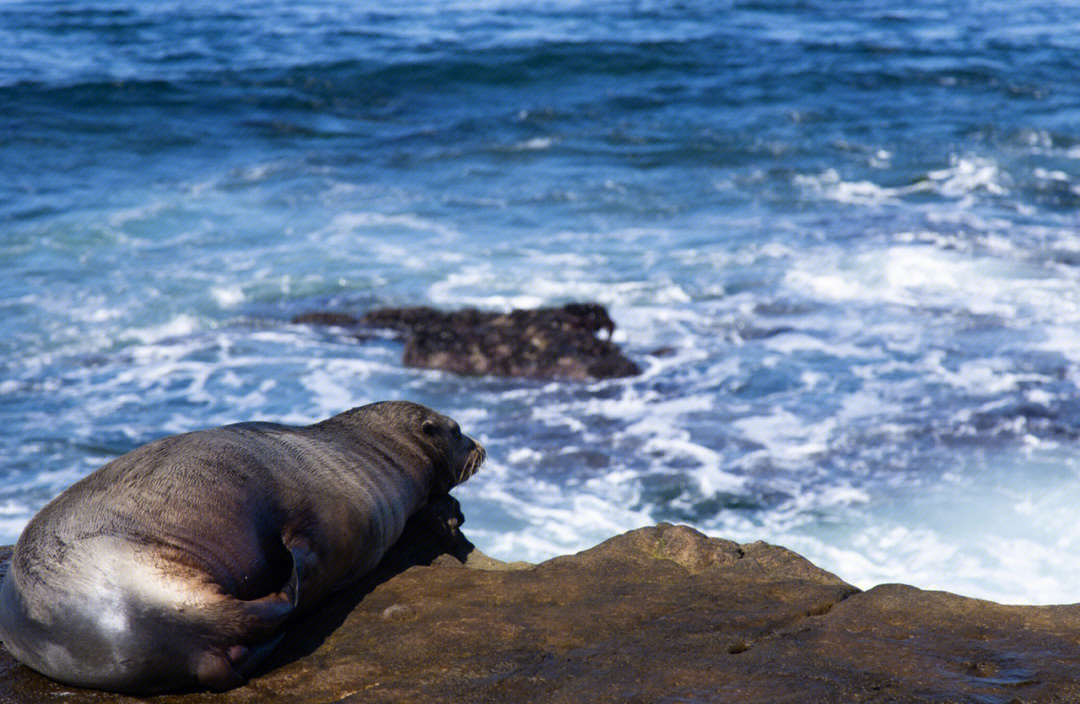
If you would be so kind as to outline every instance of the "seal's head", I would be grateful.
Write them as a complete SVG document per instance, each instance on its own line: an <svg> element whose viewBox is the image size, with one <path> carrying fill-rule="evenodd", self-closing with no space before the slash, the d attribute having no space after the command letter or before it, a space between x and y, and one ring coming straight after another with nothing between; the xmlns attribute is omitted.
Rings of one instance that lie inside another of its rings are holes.
<svg viewBox="0 0 1080 704"><path fill-rule="evenodd" d="M345 423L355 432L370 436L389 433L399 440L405 439L429 459L435 472L435 489L440 493L444 493L473 475L486 458L486 452L482 445L464 434L456 421L423 405L407 401L385 401L354 409L323 423Z"/></svg>
<svg viewBox="0 0 1080 704"><path fill-rule="evenodd" d="M486 452L482 445L461 432L459 424L452 419L425 408L428 412L421 424L421 431L433 451L439 476L440 487L444 492L465 481L475 473L486 458Z"/></svg>

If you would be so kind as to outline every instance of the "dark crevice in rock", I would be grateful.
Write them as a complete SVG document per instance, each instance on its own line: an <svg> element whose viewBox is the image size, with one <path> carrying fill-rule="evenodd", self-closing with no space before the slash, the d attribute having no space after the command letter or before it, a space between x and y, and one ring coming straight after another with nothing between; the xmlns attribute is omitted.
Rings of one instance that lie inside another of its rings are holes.
<svg viewBox="0 0 1080 704"><path fill-rule="evenodd" d="M805 622L810 619L820 619L825 617L839 604L855 594L861 593L857 590L842 593L838 598L831 599L811 607L802 614L787 622L776 624L776 626L752 639L738 641L729 648L728 652L733 655L741 654L767 641L778 638L796 637L807 629Z"/></svg>
<svg viewBox="0 0 1080 704"><path fill-rule="evenodd" d="M825 603L818 607L810 610L806 614L806 618L817 618L827 616L839 604L854 595L860 593L860 589L843 594L837 599L833 601Z"/></svg>
<svg viewBox="0 0 1080 704"><path fill-rule="evenodd" d="M729 647L728 654L735 655L743 653L749 650L753 647L752 643L741 639Z"/></svg>

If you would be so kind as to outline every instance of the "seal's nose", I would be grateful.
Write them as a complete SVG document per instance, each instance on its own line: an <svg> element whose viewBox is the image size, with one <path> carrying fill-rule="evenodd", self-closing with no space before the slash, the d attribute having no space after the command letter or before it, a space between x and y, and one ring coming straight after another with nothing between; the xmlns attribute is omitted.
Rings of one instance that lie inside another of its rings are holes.
<svg viewBox="0 0 1080 704"><path fill-rule="evenodd" d="M478 442L469 437L471 448L468 456L464 464L457 482L459 484L465 481L475 473L486 459L486 449Z"/></svg>

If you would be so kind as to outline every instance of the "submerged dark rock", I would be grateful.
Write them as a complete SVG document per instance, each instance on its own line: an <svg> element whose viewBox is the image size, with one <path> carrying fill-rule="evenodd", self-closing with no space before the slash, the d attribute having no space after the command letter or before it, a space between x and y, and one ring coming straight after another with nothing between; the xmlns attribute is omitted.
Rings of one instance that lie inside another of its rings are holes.
<svg viewBox="0 0 1080 704"><path fill-rule="evenodd" d="M296 622L270 661L247 685L224 693L192 693L155 697L162 704L287 702L618 702L1080 702L1080 606L1008 606L900 585L884 585L862 592L787 549L759 542L745 545L705 536L688 527L664 524L619 535L589 550L536 565L500 563L477 552L458 530L462 517L454 500L443 496L411 520L405 534L373 576ZM0 655L0 702L137 702L133 698L63 687L27 670L2 651ZM11 552L0 548L0 574Z"/></svg>
<svg viewBox="0 0 1080 704"><path fill-rule="evenodd" d="M313 311L295 316L291 322L295 324L302 324L326 326L351 327L359 324L359 319L346 313L323 311Z"/></svg>
<svg viewBox="0 0 1080 704"><path fill-rule="evenodd" d="M358 318L335 312L309 312L292 319L296 323L389 329L400 333L405 341L403 360L407 366L442 370L471 375L491 375L537 379L559 378L577 380L612 378L638 375L642 370L624 355L609 338L616 326L603 306L593 303L576 303L557 307L496 313L471 309L449 312L426 307L389 308L372 311Z"/></svg>

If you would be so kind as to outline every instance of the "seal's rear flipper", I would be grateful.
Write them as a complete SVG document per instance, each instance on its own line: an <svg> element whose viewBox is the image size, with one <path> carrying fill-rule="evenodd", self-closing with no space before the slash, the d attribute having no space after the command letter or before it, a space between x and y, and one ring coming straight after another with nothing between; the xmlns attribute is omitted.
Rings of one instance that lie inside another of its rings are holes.
<svg viewBox="0 0 1080 704"><path fill-rule="evenodd" d="M282 591L252 600L234 600L233 604L239 618L244 626L245 640L260 642L281 630L295 609L292 588L287 585Z"/></svg>
<svg viewBox="0 0 1080 704"><path fill-rule="evenodd" d="M285 623L294 610L291 590L287 587L282 591L257 599L247 601L230 599L227 609L242 623L244 636L256 638L254 642L236 643L223 652L215 648L199 655L195 663L195 676L201 686L220 691L233 688L244 684L247 678L270 654L284 636Z"/></svg>
<svg viewBox="0 0 1080 704"><path fill-rule="evenodd" d="M289 577L279 591L257 599L243 600L228 597L226 609L245 625L242 631L255 638L255 642L238 643L228 648L227 652L209 651L200 655L195 668L197 680L203 686L220 691L243 685L255 669L265 660L284 637L284 624L298 606L304 578L315 558L305 542L298 540L287 546L291 555L293 564Z"/></svg>
<svg viewBox="0 0 1080 704"><path fill-rule="evenodd" d="M206 652L199 657L195 670L196 677L200 685L215 690L220 691L237 687L246 683L246 679L236 671L226 656L222 654L213 652Z"/></svg>
<svg viewBox="0 0 1080 704"><path fill-rule="evenodd" d="M196 677L200 684L211 689L220 691L237 687L246 683L247 679L260 664L265 660L284 637L284 633L280 633L252 646L233 645L226 654L207 652L201 655L196 667Z"/></svg>
<svg viewBox="0 0 1080 704"><path fill-rule="evenodd" d="M229 649L228 658L235 671L244 678L250 677L260 664L266 659L282 640L285 634L283 632L258 643L249 646L237 645Z"/></svg>

